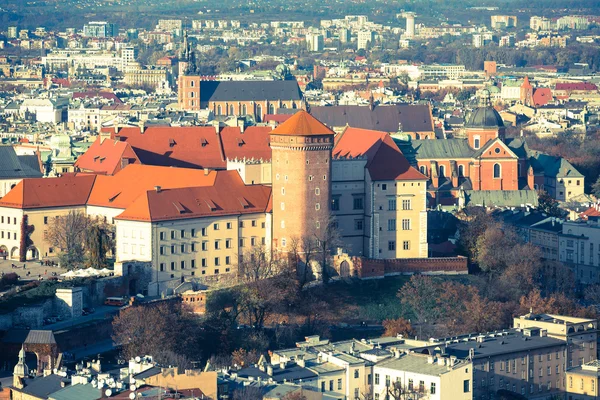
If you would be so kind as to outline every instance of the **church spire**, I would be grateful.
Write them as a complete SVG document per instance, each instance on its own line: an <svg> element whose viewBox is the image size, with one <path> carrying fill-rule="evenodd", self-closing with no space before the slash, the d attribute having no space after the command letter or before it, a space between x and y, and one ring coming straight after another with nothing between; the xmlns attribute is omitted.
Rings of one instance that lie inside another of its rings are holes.
<svg viewBox="0 0 600 400"><path fill-rule="evenodd" d="M25 362L25 352L23 345L19 353L19 360L14 368L13 373L13 386L18 388L23 386L22 379L28 375L28 368Z"/></svg>

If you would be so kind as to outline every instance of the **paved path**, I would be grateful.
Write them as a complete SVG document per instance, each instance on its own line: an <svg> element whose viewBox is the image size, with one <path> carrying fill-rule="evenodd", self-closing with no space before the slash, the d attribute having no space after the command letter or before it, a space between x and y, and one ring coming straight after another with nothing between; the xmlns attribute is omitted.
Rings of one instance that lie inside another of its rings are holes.
<svg viewBox="0 0 600 400"><path fill-rule="evenodd" d="M24 263L13 260L4 260L0 258L0 272L5 274L13 272L18 274L22 280L36 280L40 278L45 279L51 278L53 272L59 275L67 271L66 270L55 266L55 267L40 265L40 262L29 261ZM19 268L12 268L14 264ZM25 264L25 270L23 267Z"/></svg>

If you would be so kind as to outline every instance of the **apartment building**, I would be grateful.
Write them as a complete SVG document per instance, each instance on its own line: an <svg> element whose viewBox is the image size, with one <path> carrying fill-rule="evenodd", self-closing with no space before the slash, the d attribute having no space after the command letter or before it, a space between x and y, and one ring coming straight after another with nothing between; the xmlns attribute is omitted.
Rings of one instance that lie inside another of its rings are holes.
<svg viewBox="0 0 600 400"><path fill-rule="evenodd" d="M513 28L517 26L517 16L499 15L491 15L491 25L492 29Z"/></svg>
<svg viewBox="0 0 600 400"><path fill-rule="evenodd" d="M600 225L598 217L589 217L587 221L565 221L562 226L562 231L559 235L559 260L570 266L576 274L578 280L583 283L596 283L600 282Z"/></svg>
<svg viewBox="0 0 600 400"><path fill-rule="evenodd" d="M363 49L367 49L373 46L375 42L375 32L371 31L359 31L358 33L357 44L357 48L358 50Z"/></svg>
<svg viewBox="0 0 600 400"><path fill-rule="evenodd" d="M566 392L567 392L566 397L569 400L588 400L597 399L599 395L599 391L598 387L600 375L600 361L594 360L573 368L569 368L566 372L567 387Z"/></svg>

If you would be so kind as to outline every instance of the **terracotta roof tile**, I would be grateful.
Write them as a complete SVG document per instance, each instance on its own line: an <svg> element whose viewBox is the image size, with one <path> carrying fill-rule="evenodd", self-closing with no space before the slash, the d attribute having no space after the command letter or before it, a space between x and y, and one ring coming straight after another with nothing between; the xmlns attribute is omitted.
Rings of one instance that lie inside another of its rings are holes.
<svg viewBox="0 0 600 400"><path fill-rule="evenodd" d="M389 134L384 132L354 128L347 128L343 133L338 136L333 152L334 157L366 157L368 160L366 166L372 179L375 180L427 180L428 178L413 168L397 146Z"/></svg>
<svg viewBox="0 0 600 400"><path fill-rule="evenodd" d="M212 186L176 188L163 190L149 190L139 197L122 213L115 219L142 221L158 221L184 219L223 215L261 213L266 212L270 200L271 188L263 185L245 185L237 173L219 176Z"/></svg>
<svg viewBox="0 0 600 400"><path fill-rule="evenodd" d="M267 160L271 160L271 149L269 145L269 136L271 131L271 127L249 127L245 129L243 133L236 127L226 127L221 130L220 135L224 153L227 159L235 159L250 158Z"/></svg>
<svg viewBox="0 0 600 400"><path fill-rule="evenodd" d="M124 209L128 207L140 196L145 192L159 186L163 188L180 188L193 186L212 186L219 175L223 179L232 176L240 176L236 171L210 171L206 173L202 170L198 169L174 168L133 164L128 166L113 176L98 176L88 201L88 205Z"/></svg>
<svg viewBox="0 0 600 400"><path fill-rule="evenodd" d="M300 110L272 131L271 134L276 135L290 135L303 136L326 135L333 135L334 132L307 112L303 110Z"/></svg>
<svg viewBox="0 0 600 400"><path fill-rule="evenodd" d="M83 176L65 175L64 176L55 178L37 178L25 179L20 182L8 193L0 200L0 207L5 207L26 209L30 209L52 207L61 207L85 205L89 197L96 178L94 175Z"/></svg>
<svg viewBox="0 0 600 400"><path fill-rule="evenodd" d="M138 164L141 162L129 144L125 142L108 139L103 140L99 137L88 149L85 153L78 158L75 164L76 167L85 172L92 172L100 174L113 175L122 169L126 165L135 163Z"/></svg>
<svg viewBox="0 0 600 400"><path fill-rule="evenodd" d="M129 143L137 155L142 164L164 166L173 166L185 168L217 168L224 169L226 165L226 160L223 153L219 136L214 127L157 127L147 127L142 134L139 127L129 127L121 128L118 133L119 139Z"/></svg>

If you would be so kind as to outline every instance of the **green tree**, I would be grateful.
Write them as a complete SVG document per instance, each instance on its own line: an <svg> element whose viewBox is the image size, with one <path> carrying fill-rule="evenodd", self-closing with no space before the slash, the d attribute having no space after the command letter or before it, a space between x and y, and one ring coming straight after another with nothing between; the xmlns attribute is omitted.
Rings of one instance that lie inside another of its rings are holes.
<svg viewBox="0 0 600 400"><path fill-rule="evenodd" d="M537 209L545 213L550 216L557 217L561 217L565 214L558 206L558 202L545 191L541 190L538 193L538 205Z"/></svg>
<svg viewBox="0 0 600 400"><path fill-rule="evenodd" d="M113 237L113 230L108 224L102 224L98 222L94 222L89 225L85 235L85 249L87 254L86 261L86 265L93 268L100 269L106 266L107 253L111 252L114 246Z"/></svg>

